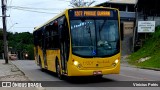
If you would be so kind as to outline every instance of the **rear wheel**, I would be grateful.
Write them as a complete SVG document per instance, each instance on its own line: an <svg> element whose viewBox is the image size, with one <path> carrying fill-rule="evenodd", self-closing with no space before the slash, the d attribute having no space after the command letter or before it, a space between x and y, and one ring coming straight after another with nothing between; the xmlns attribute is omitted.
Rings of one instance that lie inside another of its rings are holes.
<svg viewBox="0 0 160 90"><path fill-rule="evenodd" d="M44 71L44 67L43 69L42 64L40 57L39 58L39 64L41 71L45 72Z"/></svg>
<svg viewBox="0 0 160 90"><path fill-rule="evenodd" d="M56 63L56 72L59 79L62 80L62 76L60 66L58 60Z"/></svg>

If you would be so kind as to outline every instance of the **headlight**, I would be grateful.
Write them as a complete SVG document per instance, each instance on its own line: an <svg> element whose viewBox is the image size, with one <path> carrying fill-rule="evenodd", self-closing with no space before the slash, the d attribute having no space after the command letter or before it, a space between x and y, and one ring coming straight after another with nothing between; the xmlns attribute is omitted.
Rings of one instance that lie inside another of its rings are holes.
<svg viewBox="0 0 160 90"><path fill-rule="evenodd" d="M116 65L119 61L117 58L115 61Z"/></svg>
<svg viewBox="0 0 160 90"><path fill-rule="evenodd" d="M114 66L114 67L118 64L119 60L120 59L116 59L114 62L113 64L112 62L112 66Z"/></svg>
<svg viewBox="0 0 160 90"><path fill-rule="evenodd" d="M74 61L73 64L76 66L79 64L78 61Z"/></svg>

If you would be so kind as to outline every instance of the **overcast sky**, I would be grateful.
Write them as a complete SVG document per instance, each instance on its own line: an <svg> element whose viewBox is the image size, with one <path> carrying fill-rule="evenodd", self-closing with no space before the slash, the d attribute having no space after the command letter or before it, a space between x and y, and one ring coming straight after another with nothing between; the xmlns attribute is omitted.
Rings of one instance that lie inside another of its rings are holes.
<svg viewBox="0 0 160 90"><path fill-rule="evenodd" d="M7 15L11 17L7 17L7 31L14 32L33 32L34 27L38 26L44 23L48 20L50 19L67 8L71 8L69 1L72 1L70 0L7 0ZM92 5L95 5L106 1L108 0L95 0L96 2ZM2 18L0 18L0 28L2 28ZM0 14L2 17L1 11L0 9ZM83 0L86 1L91 1L89 0ZM1 3L0 1L0 5L1 7Z"/></svg>

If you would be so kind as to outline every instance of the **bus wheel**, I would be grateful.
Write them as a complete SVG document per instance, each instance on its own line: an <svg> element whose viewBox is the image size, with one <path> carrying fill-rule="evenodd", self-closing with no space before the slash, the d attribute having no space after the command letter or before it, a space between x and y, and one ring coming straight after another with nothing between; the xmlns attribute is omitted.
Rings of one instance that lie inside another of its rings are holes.
<svg viewBox="0 0 160 90"><path fill-rule="evenodd" d="M39 57L39 65L42 72L44 72L44 68L43 70L41 60Z"/></svg>
<svg viewBox="0 0 160 90"><path fill-rule="evenodd" d="M56 72L59 79L62 80L62 77L60 67L58 60L56 63Z"/></svg>

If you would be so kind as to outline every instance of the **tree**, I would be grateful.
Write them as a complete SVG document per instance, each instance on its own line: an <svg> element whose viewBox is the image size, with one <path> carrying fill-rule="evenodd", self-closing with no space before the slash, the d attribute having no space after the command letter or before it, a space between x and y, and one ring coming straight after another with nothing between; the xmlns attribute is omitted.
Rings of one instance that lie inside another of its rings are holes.
<svg viewBox="0 0 160 90"><path fill-rule="evenodd" d="M32 34L28 32L18 33L14 33L14 34L11 32L7 32L8 48L12 53L17 53L19 57L19 59L23 59L23 53L27 52L29 56L28 57L27 59L34 59L34 53L33 46L34 48L33 41L33 34ZM3 31L4 30L0 29L0 58L2 58L2 53L4 53L3 46Z"/></svg>
<svg viewBox="0 0 160 90"><path fill-rule="evenodd" d="M80 0L72 0L70 3L72 7L88 7L94 3L95 1L96 0L91 0L87 2L88 1Z"/></svg>
<svg viewBox="0 0 160 90"><path fill-rule="evenodd" d="M23 54L27 52L29 56L28 57L27 59L34 59L33 43L33 35L32 34L28 32L18 33L14 33L14 34L10 32L7 33L8 35L7 39L8 37L8 46L11 47L11 51L14 53L17 53L20 60L21 59L25 59L22 57L24 57Z"/></svg>

